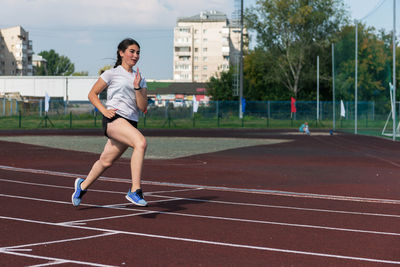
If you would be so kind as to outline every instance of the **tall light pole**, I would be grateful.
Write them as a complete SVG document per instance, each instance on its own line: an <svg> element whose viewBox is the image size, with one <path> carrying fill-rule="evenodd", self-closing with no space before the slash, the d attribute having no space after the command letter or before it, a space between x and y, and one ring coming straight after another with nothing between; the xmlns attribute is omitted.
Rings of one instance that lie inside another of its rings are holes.
<svg viewBox="0 0 400 267"><path fill-rule="evenodd" d="M392 77L393 81L392 80L393 86L393 110L392 108L393 116L393 141L397 140L396 139L397 132L396 126L397 128L396 121L396 64L395 66L396 60L396 0L393 0L393 38L392 36L393 42L393 73Z"/></svg>
<svg viewBox="0 0 400 267"><path fill-rule="evenodd" d="M335 71L334 64L335 60L334 55L334 43L332 43L332 82L333 104L333 131L337 130L336 129L335 124L336 124L335 103Z"/></svg>
<svg viewBox="0 0 400 267"><path fill-rule="evenodd" d="M355 130L355 134L357 134L357 130L358 110L358 22L359 21L355 20Z"/></svg>
<svg viewBox="0 0 400 267"><path fill-rule="evenodd" d="M241 28L240 51L240 64L239 66L240 76L239 99L239 118L242 119L243 117L242 103L243 93L243 28L244 30L243 21L243 0L241 0L241 7L240 24Z"/></svg>
<svg viewBox="0 0 400 267"><path fill-rule="evenodd" d="M319 56L317 56L317 117L316 115L317 124L319 123L320 115L319 117L320 113L319 106L320 106L319 99L319 94L320 96L319 91Z"/></svg>

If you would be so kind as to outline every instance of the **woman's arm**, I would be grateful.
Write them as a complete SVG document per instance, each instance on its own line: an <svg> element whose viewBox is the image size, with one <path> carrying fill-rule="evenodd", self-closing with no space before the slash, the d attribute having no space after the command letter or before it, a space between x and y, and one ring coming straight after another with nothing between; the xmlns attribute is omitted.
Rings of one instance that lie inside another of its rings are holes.
<svg viewBox="0 0 400 267"><path fill-rule="evenodd" d="M147 97L147 88L143 88L139 90L135 90L135 91L137 106L142 112L145 112L147 109L148 102Z"/></svg>
<svg viewBox="0 0 400 267"><path fill-rule="evenodd" d="M116 110L114 109L107 110L101 102L99 98L99 94L107 87L107 83L101 78L99 78L93 86L91 90L88 95L88 98L93 105L102 113L105 117L110 118L114 117L116 113Z"/></svg>

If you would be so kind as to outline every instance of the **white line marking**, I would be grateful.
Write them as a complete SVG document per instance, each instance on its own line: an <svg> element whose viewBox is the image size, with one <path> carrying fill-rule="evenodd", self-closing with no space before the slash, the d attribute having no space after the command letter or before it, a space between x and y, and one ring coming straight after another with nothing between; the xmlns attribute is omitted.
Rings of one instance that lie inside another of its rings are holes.
<svg viewBox="0 0 400 267"><path fill-rule="evenodd" d="M195 191L204 189L202 188L195 188L193 189L186 189L170 190L158 191L146 192L145 195L149 195L150 196L154 194L167 193L183 192L190 191Z"/></svg>
<svg viewBox="0 0 400 267"><path fill-rule="evenodd" d="M158 197L169 198L163 201L173 201L186 200L200 202L206 202L220 204L233 205L244 206L259 207L270 208L285 209L305 211L321 212L328 213L334 213L354 215L370 216L383 217L387 217L400 218L400 215L390 214L369 213L367 212L357 212L337 210L316 209L312 208L305 208L289 206L272 205L260 204L249 203L237 202L221 201L213 200L209 200L190 198L180 198L168 196L158 195L151 195L154 197ZM163 200L158 201L149 201L149 203L158 202L162 202Z"/></svg>
<svg viewBox="0 0 400 267"><path fill-rule="evenodd" d="M186 200L200 202L207 202L221 204L244 206L263 207L268 208L289 209L294 210L309 211L322 212L344 214L355 215L370 216L385 217L400 218L400 215L386 214L371 213L363 212L356 212L336 210L315 209L309 208L305 208L286 206L269 205L261 204L248 203L232 202L224 201L208 200L189 198L170 197L170 196L159 195L153 194L156 192L150 192L151 197L168 198L168 200L163 200L147 201L150 203L156 203L173 201ZM7 182L24 184L40 186L68 189L74 188L72 187L51 185L46 184L25 182L21 181L17 181L6 179L0 179L0 181ZM108 191L104 190L100 190L90 189L91 192L111 193L118 194L125 194L124 192ZM128 203L123 203L121 204L117 204L98 206L101 207L111 207L126 206ZM147 195L147 193L144 194Z"/></svg>
<svg viewBox="0 0 400 267"><path fill-rule="evenodd" d="M300 224L294 224L269 221L253 220L236 218L222 217L216 216L198 215L192 214L171 212L165 211L151 211L154 213L162 214L197 218L201 218L219 220L232 221L248 223L266 224L284 226L295 227L316 229L338 231L351 232L369 234L383 235L394 236L400 236L400 233L383 232L377 231L362 230L346 228L340 228L320 226ZM128 209L120 208L112 208L104 206L99 206L87 204L81 204L81 206L100 207L113 209L124 210L136 211L147 212L151 212L148 210L139 209L133 208ZM0 196L13 197L24 199L36 200L37 201L54 202L52 201L34 198L30 198L18 196L12 196L8 195L0 194ZM65 202L58 201L56 203L72 205L68 202ZM53 225L57 225L61 223L59 223L48 224ZM65 225L68 226L75 227L72 225ZM4 218L1 215L0 218Z"/></svg>
<svg viewBox="0 0 400 267"><path fill-rule="evenodd" d="M8 179L1 179L0 177L0 181L5 182L16 183L20 184L24 184L36 186L50 187L54 188L69 189L70 189L75 187L73 185L69 186L63 186L53 185L38 183L33 183L24 181L20 181ZM126 194L126 192L119 192L106 190L90 189L91 192L109 193L116 194Z"/></svg>
<svg viewBox="0 0 400 267"><path fill-rule="evenodd" d="M393 204L400 205L400 200L394 199L386 199L370 198L358 197L344 196L330 195L307 193L284 191L277 190L257 189L235 188L226 187L220 186L211 186L197 185L177 183L173 183L150 181L142 180L142 184L176 187L193 188L201 188L209 190L234 192L258 194L275 195L287 197L310 198L315 199L319 199L343 201L364 202L368 203ZM10 171L33 173L42 174L65 177L84 177L85 175L60 172L25 168L20 168L8 166L0 165L0 169ZM106 181L118 182L123 183L131 183L131 181L127 179L114 178L108 177L100 177L99 180Z"/></svg>
<svg viewBox="0 0 400 267"><path fill-rule="evenodd" d="M27 266L30 267L38 267L49 266L61 264L68 263L68 261L62 260L57 260L55 261L54 261L42 264Z"/></svg>
<svg viewBox="0 0 400 267"><path fill-rule="evenodd" d="M189 198L183 198L175 197L160 195L156 195L155 192L150 192L150 197L168 198L168 200L148 201L150 203L154 203L174 201L185 200L200 202L205 202L221 204L234 205L243 206L262 207L269 208L288 209L306 211L324 212L331 213L335 213L344 214L369 216L386 217L400 218L400 215L389 214L385 214L362 212L356 212L336 210L315 209L311 208L304 208L288 206L269 205L261 204L248 203L238 202L218 201L214 200L208 200ZM68 189L74 188L74 187L50 185L46 184L25 182L6 179L0 179L0 181L7 182L24 184L40 186ZM125 194L125 192L118 192L114 191L100 190L90 189L90 192L110 193L119 194ZM126 202L121 204L117 204L98 206L101 207L111 207L126 206L127 204ZM148 192L143 195L148 196Z"/></svg>
<svg viewBox="0 0 400 267"><path fill-rule="evenodd" d="M240 248L268 251L303 255L314 256L332 258L336 258L348 260L364 261L369 262L381 263L396 264L400 264L400 261L396 261L377 259L370 258L356 257L341 255L321 253L312 252L296 250L276 249L278 248L265 247L231 243L203 240L160 235L124 231L116 230L105 229L93 227L74 226L64 225L59 226L74 228L97 231L106 232L129 235L139 236L153 238L188 242L220 246ZM45 224L50 224L46 222L37 221L15 218L0 216L0 218L4 219L22 221L34 223ZM7 251L2 253L8 253ZM68 262L74 262L73 260Z"/></svg>
<svg viewBox="0 0 400 267"><path fill-rule="evenodd" d="M152 201L148 201L148 203L158 203L167 202L176 201L183 200L187 200L189 199L181 198L173 198L169 199L157 200ZM205 201L203 202L207 202L209 201Z"/></svg>
<svg viewBox="0 0 400 267"><path fill-rule="evenodd" d="M30 267L36 267L51 266L60 264L69 263L66 261L51 261L53 262L49 262L44 264L33 265L27 266Z"/></svg>
<svg viewBox="0 0 400 267"><path fill-rule="evenodd" d="M100 234L89 236L83 237L73 238L58 240L35 243L20 245L6 247L0 248L9 252L28 251L32 251L32 249L27 249L25 250L20 248L37 246L54 244L61 243L76 241L78 241L95 238L113 235L117 234L109 231L108 232ZM44 222L31 220L28 220L23 222L37 223L58 226L59 224L48 223ZM21 221L20 219L14 218L14 220ZM59 225L62 226L73 226L71 225Z"/></svg>
<svg viewBox="0 0 400 267"><path fill-rule="evenodd" d="M86 261L79 261L62 259L51 257L39 256L35 255L27 254L12 252L1 252L0 250L1 253L19 256L31 258L53 261L64 261L69 263L73 263L81 265L91 266L104 267L115 267L111 265L106 265L88 262Z"/></svg>
<svg viewBox="0 0 400 267"><path fill-rule="evenodd" d="M71 226L78 225L84 225L88 222L94 221L105 220L122 218L131 217L149 214L154 213L158 213L158 211L146 211L148 212L143 212L132 214L120 215L116 216L102 217L98 218L88 219L73 221L58 223L56 224L59 225L73 225Z"/></svg>
<svg viewBox="0 0 400 267"><path fill-rule="evenodd" d="M29 252L33 250L31 249L26 249L10 248L3 248L2 251L13 252Z"/></svg>

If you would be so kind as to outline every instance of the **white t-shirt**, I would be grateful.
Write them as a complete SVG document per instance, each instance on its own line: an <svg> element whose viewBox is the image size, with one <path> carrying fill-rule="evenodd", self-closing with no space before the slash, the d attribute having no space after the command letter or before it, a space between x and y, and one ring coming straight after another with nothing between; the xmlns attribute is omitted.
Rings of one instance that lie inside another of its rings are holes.
<svg viewBox="0 0 400 267"><path fill-rule="evenodd" d="M120 65L115 68L110 69L105 71L100 77L107 83L107 94L106 109L117 109L116 113L123 117L137 122L139 119L139 110L137 106L135 93L134 90L134 80L136 73L134 69L132 74L126 70ZM147 84L145 79L143 76L140 83L140 87L147 88Z"/></svg>

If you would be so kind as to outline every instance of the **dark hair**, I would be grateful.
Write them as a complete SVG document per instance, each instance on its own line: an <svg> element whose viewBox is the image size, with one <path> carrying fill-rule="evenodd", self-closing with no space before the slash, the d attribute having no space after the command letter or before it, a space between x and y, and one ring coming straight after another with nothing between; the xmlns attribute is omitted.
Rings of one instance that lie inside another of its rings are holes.
<svg viewBox="0 0 400 267"><path fill-rule="evenodd" d="M137 45L140 49L140 46L138 42L131 38L126 38L119 43L117 53L117 60L114 66L114 68L122 64L122 59L119 53L120 51L124 52L130 45Z"/></svg>

